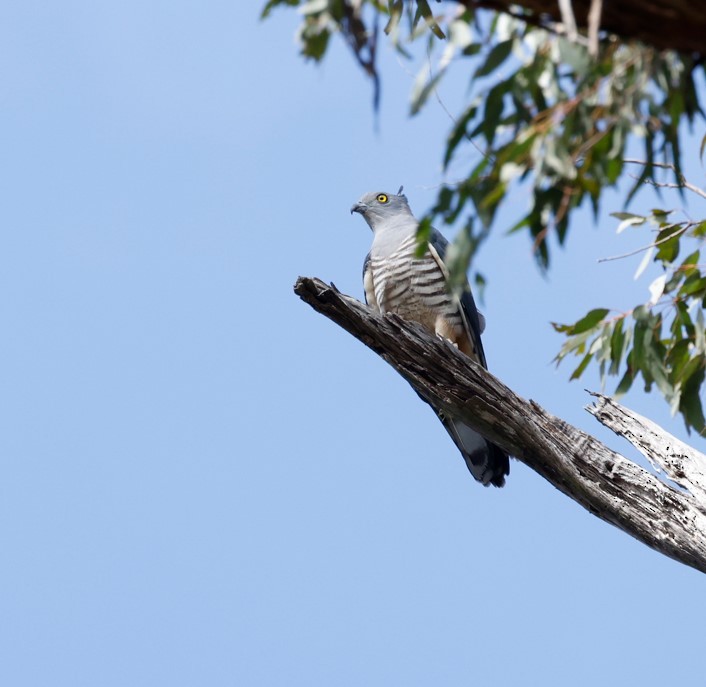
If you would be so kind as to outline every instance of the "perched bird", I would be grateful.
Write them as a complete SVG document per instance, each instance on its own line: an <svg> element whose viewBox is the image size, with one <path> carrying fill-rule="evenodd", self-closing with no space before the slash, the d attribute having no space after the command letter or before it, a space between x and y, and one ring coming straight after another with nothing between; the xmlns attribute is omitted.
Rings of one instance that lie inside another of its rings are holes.
<svg viewBox="0 0 706 687"><path fill-rule="evenodd" d="M468 356L487 368L480 335L484 328L484 318L477 310L468 284L460 298L454 295L447 286L448 271L443 261L448 243L438 231L432 230L427 252L420 258L416 257L418 221L412 213L401 187L397 194L381 192L366 193L350 210L362 215L374 233L371 250L366 257L363 268L363 278L366 303L383 314L391 312L420 324L429 331L449 340ZM459 449L473 477L485 485L503 486L509 470L509 458L505 452L484 438L460 419L448 416L440 409L432 407Z"/></svg>

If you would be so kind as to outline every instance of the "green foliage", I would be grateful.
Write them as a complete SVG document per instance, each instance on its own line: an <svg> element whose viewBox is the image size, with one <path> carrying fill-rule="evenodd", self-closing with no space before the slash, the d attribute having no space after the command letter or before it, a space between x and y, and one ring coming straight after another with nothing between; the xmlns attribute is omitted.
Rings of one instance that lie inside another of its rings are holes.
<svg viewBox="0 0 706 687"><path fill-rule="evenodd" d="M703 116L694 78L706 72L706 62L693 56L657 50L640 43L602 34L597 50L590 50L585 36L574 40L522 20L520 15L474 13L465 2L434 3L434 11L427 0L268 0L262 15L266 16L277 6L297 7L303 18L298 34L303 56L318 61L324 58L331 35L340 34L377 89L378 77L375 60L379 20L384 20L384 32L401 55L412 59L414 44L422 40L422 66L411 92L410 114L419 113L451 68L467 72L471 90L464 110L454 119L442 155L444 169L462 181L441 186L435 205L420 224L420 246L424 246L433 221L462 224L456 244L449 249L451 282L461 283L474 252L488 236L499 209L521 184L530 191L530 204L506 231L526 234L532 242L537 265L545 271L553 258L552 246L566 242L574 211L588 204L597 219L604 190L612 188L631 171L636 172L623 200L626 206L645 184L697 191L682 176L679 125ZM654 210L647 216L616 212L620 231L632 226L654 231L638 273L654 260L662 267L662 275L651 284L649 300L626 313L613 314L597 307L572 325L554 325L566 338L556 360L578 355L580 359L570 378L579 378L591 363L598 365L602 378L619 377L616 393L625 393L640 376L648 391L655 386L689 426L705 432L700 396L706 368L706 340L703 311L706 306L706 277L697 261L706 232L706 221L674 221L668 211ZM641 161L625 160L627 148L643 150ZM706 149L706 135L699 150L702 158ZM485 279L476 274L476 284L485 285ZM674 182L666 184L664 174L670 174Z"/></svg>
<svg viewBox="0 0 706 687"><path fill-rule="evenodd" d="M555 330L567 337L556 358L557 364L570 355L581 358L570 379L579 378L592 360L598 363L603 381L609 376L621 376L616 388L618 397L628 391L636 379L641 375L647 392L655 385L670 405L673 413L680 412L688 428L694 428L701 434L706 433L706 426L699 392L703 382L706 368L706 332L704 326L704 308L706 304L706 278L699 263L701 245L706 234L706 222L669 222L670 212L656 209L644 217L622 213L613 213L622 221L619 230L628 222L633 225L647 223L656 230L656 239L642 250L662 267L662 274L650 284L650 300L624 313L610 314L609 309L594 309L572 325L554 324ZM683 245L699 246L682 260L677 260Z"/></svg>

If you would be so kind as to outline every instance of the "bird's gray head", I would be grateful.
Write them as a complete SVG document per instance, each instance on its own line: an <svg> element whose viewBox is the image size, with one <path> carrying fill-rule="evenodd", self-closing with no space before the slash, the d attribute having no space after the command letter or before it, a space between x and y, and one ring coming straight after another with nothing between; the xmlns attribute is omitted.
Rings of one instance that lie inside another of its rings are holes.
<svg viewBox="0 0 706 687"><path fill-rule="evenodd" d="M412 217L412 213L409 207L407 199L403 192L403 187L400 188L397 194L391 194L384 192L371 192L362 196L359 201L351 207L351 214L356 212L362 215L373 231L383 222L402 217Z"/></svg>

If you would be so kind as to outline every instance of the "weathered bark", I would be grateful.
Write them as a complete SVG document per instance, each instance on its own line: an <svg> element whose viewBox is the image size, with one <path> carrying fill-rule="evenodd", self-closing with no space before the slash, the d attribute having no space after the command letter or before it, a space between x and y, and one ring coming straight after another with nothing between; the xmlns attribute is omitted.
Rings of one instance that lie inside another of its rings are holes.
<svg viewBox="0 0 706 687"><path fill-rule="evenodd" d="M532 401L519 397L501 382L446 341L430 335L417 325L393 315L380 316L361 303L319 280L299 277L293 289L304 301L351 333L393 366L422 397L452 414L463 417L468 424L541 475L562 492L602 519L616 526L659 552L706 573L706 458L669 435L652 423L599 394L596 406L589 409L600 421L632 442L686 491L673 487L603 444L592 436L552 415Z"/></svg>
<svg viewBox="0 0 706 687"><path fill-rule="evenodd" d="M694 53L702 56L706 55L706 14L702 3L691 0L602 0L599 28L627 39L636 39L660 49L670 49L685 53ZM518 6L528 12L527 18L532 24L546 25L551 22L563 22L558 0L459 0L459 4L472 8L485 8L515 14ZM591 6L596 4L596 0L570 0L578 28L587 28Z"/></svg>
<svg viewBox="0 0 706 687"><path fill-rule="evenodd" d="M611 399L599 394L592 394L599 399L595 405L587 408L600 422L617 434L626 438L643 454L657 471L663 471L668 478L694 495L703 509L706 502L706 457L702 454L669 434L653 422L622 406Z"/></svg>

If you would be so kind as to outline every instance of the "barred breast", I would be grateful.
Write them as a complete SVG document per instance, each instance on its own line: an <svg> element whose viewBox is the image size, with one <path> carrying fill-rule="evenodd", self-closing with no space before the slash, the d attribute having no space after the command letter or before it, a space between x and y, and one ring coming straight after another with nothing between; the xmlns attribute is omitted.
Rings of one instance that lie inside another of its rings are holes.
<svg viewBox="0 0 706 687"><path fill-rule="evenodd" d="M384 258L371 257L370 265L376 302L381 312L392 312L403 318L417 322L433 333L441 334L455 343L463 349L467 348L463 322L457 302L448 291L445 276L439 265L428 251L422 258L415 258L416 238L413 234L393 252Z"/></svg>

